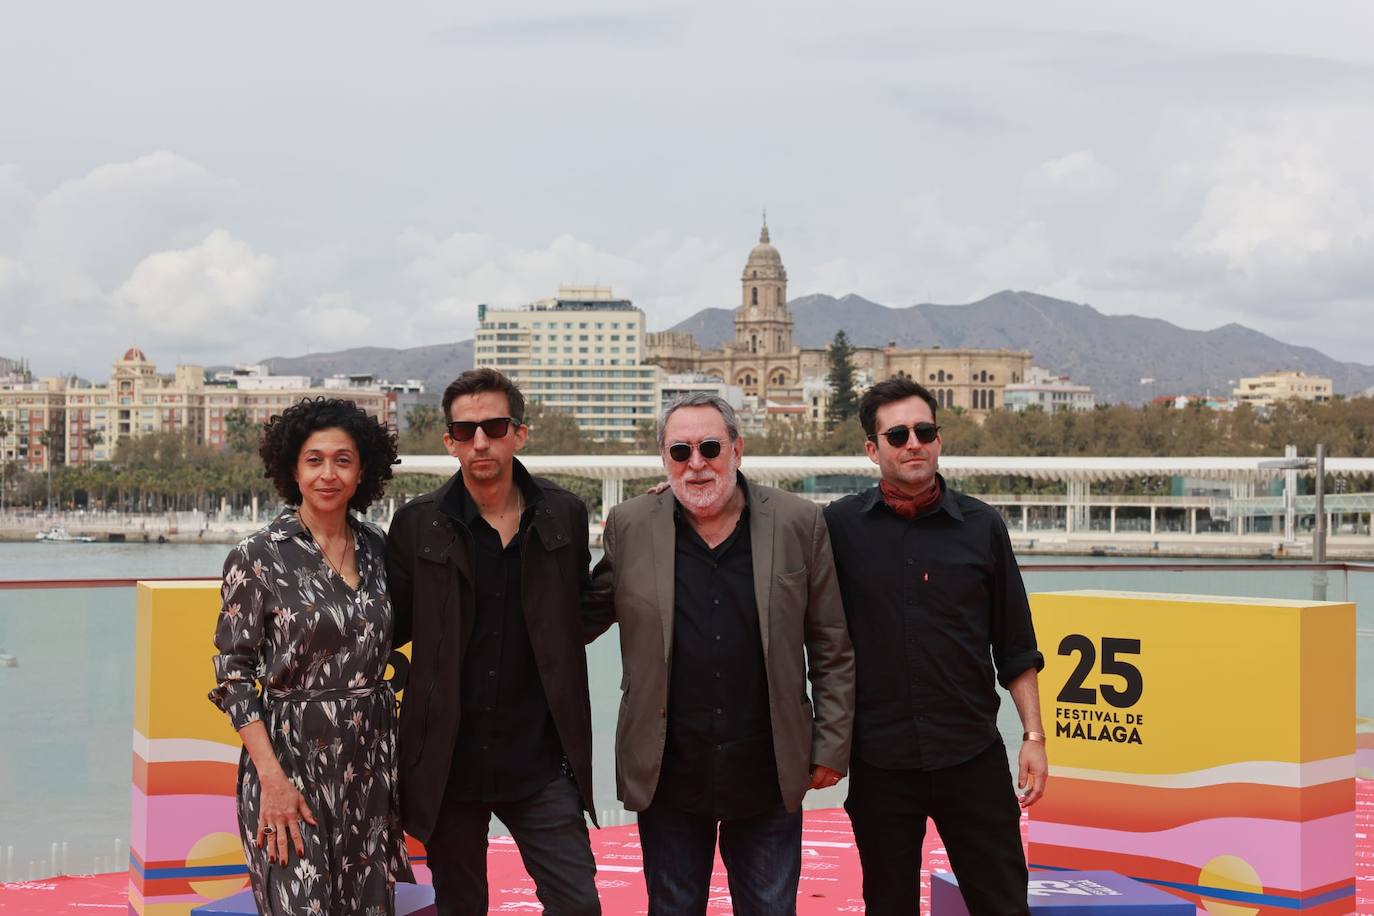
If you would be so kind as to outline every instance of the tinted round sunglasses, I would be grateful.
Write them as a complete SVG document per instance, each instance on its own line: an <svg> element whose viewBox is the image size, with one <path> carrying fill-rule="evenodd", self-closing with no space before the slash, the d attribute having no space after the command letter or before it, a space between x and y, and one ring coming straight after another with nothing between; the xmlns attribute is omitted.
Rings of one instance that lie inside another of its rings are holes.
<svg viewBox="0 0 1374 916"><path fill-rule="evenodd" d="M911 427L903 426L896 426L882 432L869 435L867 438L877 443L879 436L883 437L893 448L905 447L913 431L918 442L925 444L933 443L938 435L940 427L933 423L920 422Z"/></svg>
<svg viewBox="0 0 1374 916"><path fill-rule="evenodd" d="M460 442L465 442L473 439L479 426L488 438L495 439L502 438L507 435L512 424L518 427L520 422L511 417L496 417L478 421L452 421L447 424L448 433L453 440Z"/></svg>
<svg viewBox="0 0 1374 916"><path fill-rule="evenodd" d="M684 442L676 442L668 447L668 454L675 462L686 463L690 458L694 448L699 451L703 459L712 460L720 456L723 446L722 441L715 439L706 439L701 441L694 446Z"/></svg>

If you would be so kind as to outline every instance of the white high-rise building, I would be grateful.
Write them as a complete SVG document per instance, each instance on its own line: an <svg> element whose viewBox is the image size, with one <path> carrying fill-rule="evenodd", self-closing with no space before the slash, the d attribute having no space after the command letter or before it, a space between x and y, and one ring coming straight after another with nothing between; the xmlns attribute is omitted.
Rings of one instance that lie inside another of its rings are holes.
<svg viewBox="0 0 1374 916"><path fill-rule="evenodd" d="M479 305L479 323L474 342L475 365L499 370L517 383L527 400L573 415L582 431L597 439L632 439L637 423L655 421L659 367L642 363L645 316L628 300L615 298L610 287L561 286L558 297L515 308L497 309Z"/></svg>
<svg viewBox="0 0 1374 916"><path fill-rule="evenodd" d="M1057 376L1042 368L1031 365L1024 381L1006 384L1003 395L1005 408L1014 412L1021 412L1034 407L1049 413L1064 411L1092 411L1095 405L1094 392L1090 386L1073 383L1069 376Z"/></svg>

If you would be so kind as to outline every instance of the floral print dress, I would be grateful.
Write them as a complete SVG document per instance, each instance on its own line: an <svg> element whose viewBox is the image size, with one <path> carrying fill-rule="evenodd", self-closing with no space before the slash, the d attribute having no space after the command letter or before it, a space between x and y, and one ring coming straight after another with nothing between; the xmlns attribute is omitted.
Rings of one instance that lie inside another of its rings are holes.
<svg viewBox="0 0 1374 916"><path fill-rule="evenodd" d="M239 826L257 906L263 914L359 914L388 916L394 912L394 882L414 880L406 854L397 803L394 727L395 699L383 676L391 650L392 611L386 587L383 534L349 516L360 583L355 591L332 570L293 508L231 550L224 566L221 610L215 635L215 688L209 697L239 729L254 721L263 721L281 766L305 799L318 824L299 823L306 849L302 858L292 848L288 865L272 865L256 844L261 783L246 749L241 756L238 781Z"/></svg>

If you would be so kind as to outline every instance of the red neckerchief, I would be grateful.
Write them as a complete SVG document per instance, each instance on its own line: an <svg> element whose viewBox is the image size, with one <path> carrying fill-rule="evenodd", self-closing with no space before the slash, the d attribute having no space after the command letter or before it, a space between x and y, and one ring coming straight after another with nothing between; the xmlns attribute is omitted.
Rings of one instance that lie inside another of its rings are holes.
<svg viewBox="0 0 1374 916"><path fill-rule="evenodd" d="M891 510L901 518L911 519L933 506L940 500L942 493L938 477L934 478L929 489L915 496L910 496L890 484L885 480L880 480L879 484L882 497Z"/></svg>

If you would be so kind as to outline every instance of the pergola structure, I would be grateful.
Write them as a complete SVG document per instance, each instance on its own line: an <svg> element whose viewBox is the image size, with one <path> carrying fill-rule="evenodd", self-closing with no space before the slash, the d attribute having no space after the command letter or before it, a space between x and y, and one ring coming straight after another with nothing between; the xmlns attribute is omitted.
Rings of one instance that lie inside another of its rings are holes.
<svg viewBox="0 0 1374 916"><path fill-rule="evenodd" d="M1294 493L1297 476L1311 476L1312 470L1276 470L1259 466L1272 456L1220 457L1065 457L941 455L940 469L947 478L1016 477L1065 482L1066 497L981 495L984 500L1004 508L1020 505L1019 525L1025 531L1031 506L1065 506L1065 527L1069 533L1088 529L1093 507L1109 511L1109 531L1116 532L1117 508L1149 508L1150 532L1155 531L1157 510L1185 509L1190 533L1196 533L1198 511L1225 512L1237 526L1244 515L1281 515L1286 501L1304 509L1304 498L1257 496L1257 487L1283 475L1286 493ZM624 481L661 476L663 464L657 455L627 456L570 455L520 457L532 473L586 478L601 481L603 513L624 499ZM746 453L742 467L752 480L770 484L832 476L878 477L878 468L865 456L814 457L796 456L754 456ZM1213 481L1226 488L1229 497L1092 497L1091 485L1108 481L1177 476L1197 481ZM459 462L448 456L403 456L396 473L453 474ZM1327 458L1324 465L1327 475L1336 479L1374 476L1374 458ZM1371 512L1369 495L1329 494L1326 508L1332 512Z"/></svg>

